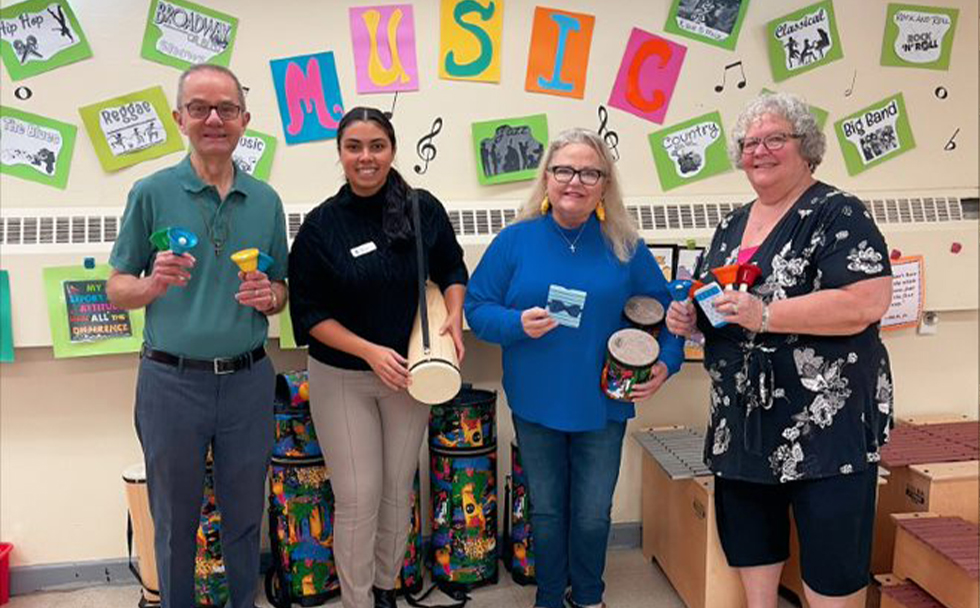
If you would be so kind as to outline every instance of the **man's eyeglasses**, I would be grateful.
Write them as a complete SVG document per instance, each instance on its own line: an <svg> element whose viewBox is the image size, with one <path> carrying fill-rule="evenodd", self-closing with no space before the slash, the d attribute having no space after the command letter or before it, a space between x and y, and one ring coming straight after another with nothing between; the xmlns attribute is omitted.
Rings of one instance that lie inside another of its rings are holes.
<svg viewBox="0 0 980 608"><path fill-rule="evenodd" d="M787 142L791 139L801 139L802 135L794 133L774 133L761 138L752 137L740 139L738 142L742 154L750 154L756 151L760 144L771 152L776 151L784 147Z"/></svg>
<svg viewBox="0 0 980 608"><path fill-rule="evenodd" d="M570 183L577 174L582 185L591 186L596 185L604 176L604 172L598 169L590 168L577 169L567 166L556 165L548 169L557 182L565 184Z"/></svg>
<svg viewBox="0 0 980 608"><path fill-rule="evenodd" d="M193 101L184 105L189 116L195 119L205 119L209 117L212 110L216 110L219 117L223 120L232 120L236 119L240 116L242 109L239 105L229 102L224 102L214 105L199 101Z"/></svg>
<svg viewBox="0 0 980 608"><path fill-rule="evenodd" d="M551 312L558 313L565 312L572 317L578 317L581 313L582 309L580 305L572 304L567 304L559 300L553 299L548 302L548 308Z"/></svg>

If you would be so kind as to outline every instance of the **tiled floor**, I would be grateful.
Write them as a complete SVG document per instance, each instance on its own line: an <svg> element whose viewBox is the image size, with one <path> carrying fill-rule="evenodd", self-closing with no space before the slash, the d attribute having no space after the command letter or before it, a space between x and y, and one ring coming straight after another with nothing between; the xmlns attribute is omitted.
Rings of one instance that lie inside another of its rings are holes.
<svg viewBox="0 0 980 608"><path fill-rule="evenodd" d="M646 562L639 549L610 551L607 562L605 603L611 608L685 608L683 604L656 564ZM136 608L140 597L139 588L134 586L107 586L61 591L50 591L12 598L6 608ZM474 590L467 608L532 608L534 597L534 586L522 587L514 583L508 575L502 575L499 584ZM431 597L426 603L445 603L448 599L441 595L437 598ZM793 604L780 597L779 608L791 608ZM257 604L263 608L271 607L264 597L259 597ZM341 606L338 599L325 604L328 608ZM408 606L404 600L399 600L399 606Z"/></svg>

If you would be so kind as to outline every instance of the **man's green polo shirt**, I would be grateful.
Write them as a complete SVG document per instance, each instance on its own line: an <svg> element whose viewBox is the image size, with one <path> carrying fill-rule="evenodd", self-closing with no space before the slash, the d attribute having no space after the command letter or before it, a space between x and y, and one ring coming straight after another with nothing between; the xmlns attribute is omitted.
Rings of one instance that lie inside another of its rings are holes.
<svg viewBox="0 0 980 608"><path fill-rule="evenodd" d="M214 187L203 182L195 172L188 156L176 166L161 170L135 183L130 192L118 236L109 259L110 265L119 271L137 276L150 275L156 251L148 237L161 228L178 227L188 229L198 236L198 244L191 252L196 260L189 283L183 287L172 287L147 306L144 339L146 346L181 356L200 359L235 356L252 350L265 343L268 326L267 317L253 308L238 304L235 297L240 284L237 267L230 257L237 250L254 247L272 256L276 260L267 273L272 280L285 280L288 256L283 208L280 198L271 187L236 168L232 187L223 202ZM216 254L215 241L222 245Z"/></svg>

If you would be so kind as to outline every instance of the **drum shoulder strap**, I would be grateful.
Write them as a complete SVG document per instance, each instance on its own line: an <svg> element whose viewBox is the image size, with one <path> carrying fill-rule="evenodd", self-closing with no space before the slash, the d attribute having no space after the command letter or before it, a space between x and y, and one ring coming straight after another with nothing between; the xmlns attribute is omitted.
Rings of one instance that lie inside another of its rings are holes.
<svg viewBox="0 0 980 608"><path fill-rule="evenodd" d="M422 226L417 189L412 188L409 195L412 207L416 247L419 300L419 310L423 348L424 352L429 353L431 346L427 309L425 284L427 274L425 260L424 240L422 234Z"/></svg>

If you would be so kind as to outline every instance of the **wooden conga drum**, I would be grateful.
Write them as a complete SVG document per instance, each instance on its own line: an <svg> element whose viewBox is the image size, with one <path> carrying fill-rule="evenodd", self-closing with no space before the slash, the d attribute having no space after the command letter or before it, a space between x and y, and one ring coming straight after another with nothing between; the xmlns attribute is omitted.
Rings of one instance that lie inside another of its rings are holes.
<svg viewBox="0 0 980 608"><path fill-rule="evenodd" d="M125 485L126 498L133 531L133 537L139 564L138 573L143 586L143 606L160 606L158 575L156 565L154 549L154 528L149 507L145 466L142 462L126 468L122 474Z"/></svg>
<svg viewBox="0 0 980 608"><path fill-rule="evenodd" d="M431 405L448 402L457 395L461 387L461 378L453 340L449 334L439 335L439 329L444 323L448 315L444 299L438 287L433 282L426 282L425 297L427 314L424 325L421 313L417 313L410 338L408 350L408 365L411 381L408 390L409 394L419 402Z"/></svg>

